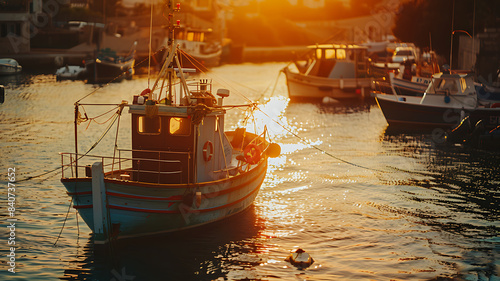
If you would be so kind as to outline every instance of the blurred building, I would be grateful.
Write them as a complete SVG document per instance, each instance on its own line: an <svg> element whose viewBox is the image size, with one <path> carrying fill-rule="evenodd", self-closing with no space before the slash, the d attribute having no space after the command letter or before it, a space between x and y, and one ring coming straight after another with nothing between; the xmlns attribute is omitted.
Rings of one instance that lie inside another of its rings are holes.
<svg viewBox="0 0 500 281"><path fill-rule="evenodd" d="M30 43L31 33L37 28L48 24L49 20L46 14L42 13L42 0L21 0L17 1L4 1L0 2L0 47L1 53L6 54L29 52L30 50Z"/></svg>

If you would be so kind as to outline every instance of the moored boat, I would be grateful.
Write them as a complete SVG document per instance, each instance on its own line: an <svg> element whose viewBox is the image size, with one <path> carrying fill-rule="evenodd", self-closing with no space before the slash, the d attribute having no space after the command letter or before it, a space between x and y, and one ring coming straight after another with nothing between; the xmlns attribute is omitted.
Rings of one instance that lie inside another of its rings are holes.
<svg viewBox="0 0 500 281"><path fill-rule="evenodd" d="M87 71L85 67L78 66L74 65L67 65L58 69L57 70L55 74L57 80L82 80L86 78L87 78Z"/></svg>
<svg viewBox="0 0 500 281"><path fill-rule="evenodd" d="M354 45L342 44L326 44L309 46L313 51L313 57L307 61L305 65L301 65L299 61L295 62L297 66L297 71L292 70L289 65L282 70L285 73L289 96L291 100L321 100L326 97L336 99L342 99L363 98L368 95L372 85L372 79L368 75L366 52L366 47Z"/></svg>
<svg viewBox="0 0 500 281"><path fill-rule="evenodd" d="M220 63L222 52L222 44L215 41L207 41L207 34L209 34L213 31L210 29L196 29L181 25L177 30L175 34L175 43L180 45L182 52L180 59L181 64L185 67L201 68L204 67L214 67L220 65ZM167 37L166 41L168 41Z"/></svg>
<svg viewBox="0 0 500 281"><path fill-rule="evenodd" d="M485 128L493 128L499 125L500 119L500 109L496 103L490 102L479 102L472 75L466 74L440 73L433 75L432 80L423 96L411 96L405 95L376 93L376 100L386 119L389 124L395 126L401 125L408 126L451 128L457 125L464 117L469 116L472 122L476 122L480 120L485 120Z"/></svg>
<svg viewBox="0 0 500 281"><path fill-rule="evenodd" d="M135 42L127 56L120 56L116 54L116 52L108 48L102 49L96 58L85 62L85 66L87 74L88 83L100 83L119 82L125 79L131 79L135 72L134 68L135 62L135 49L138 42Z"/></svg>
<svg viewBox="0 0 500 281"><path fill-rule="evenodd" d="M22 68L22 67L15 59L9 58L1 58L0 61L0 75L10 75L15 74L21 72Z"/></svg>
<svg viewBox="0 0 500 281"><path fill-rule="evenodd" d="M86 62L85 66L89 83L98 83L119 82L126 78L127 79L131 79L134 73L134 68L135 60L133 57L122 59L113 59L106 57L102 59L98 58Z"/></svg>
<svg viewBox="0 0 500 281"><path fill-rule="evenodd" d="M125 102L116 105L117 111L114 120L119 120L123 110L128 107L131 118L131 148L119 149L116 140L106 155L79 154L76 140L75 153L62 153L63 176L61 180L72 198L74 207L94 233L95 243L104 243L111 239L151 235L187 229L218 221L241 212L252 204L266 175L268 157L279 156L280 146L267 141L267 131L252 133L240 128L233 131L225 131L225 111L236 106L223 106L223 99L229 96L229 90L221 89L217 90L218 100L213 94L211 81L205 79L188 83L179 61L180 50L169 43L168 56L152 88L147 88L139 95L134 95L132 104ZM86 114L82 118L81 109L84 105L78 102L75 105L75 135L77 139L77 124L88 120ZM245 104L252 109L255 104ZM170 16L170 26L174 25Z"/></svg>

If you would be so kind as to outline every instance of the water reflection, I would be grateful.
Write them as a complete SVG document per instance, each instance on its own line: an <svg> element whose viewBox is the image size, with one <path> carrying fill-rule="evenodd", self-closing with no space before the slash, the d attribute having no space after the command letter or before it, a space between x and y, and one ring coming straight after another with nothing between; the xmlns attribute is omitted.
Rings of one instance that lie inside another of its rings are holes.
<svg viewBox="0 0 500 281"><path fill-rule="evenodd" d="M498 184L500 180L500 154L485 151L464 149L458 146L447 145L437 141L433 133L405 133L401 131L386 131L383 136L386 148L393 154L400 154L412 157L426 166L426 177L413 176L404 182L399 184L403 190L405 200L417 210L409 214L438 235L427 235L428 243L433 252L444 260L455 260L450 265L456 267L458 272L456 276L460 280L487 280L491 277L498 276L499 247L498 238L500 232Z"/></svg>
<svg viewBox="0 0 500 281"><path fill-rule="evenodd" d="M275 94L262 102L261 109L287 126L290 131L273 124L267 116L255 116L267 123L271 136L282 146L282 157L270 159L268 173L252 209L232 219L186 233L121 241L111 248L95 249L91 239L87 238L77 246L76 233L90 233L89 229L80 222L79 228L72 210L56 249L52 246L61 229L70 201L56 176L19 183L16 205L20 209L19 242L19 274L12 276L6 271L0 272L0 279L39 280L122 280L133 277L137 280L279 280L471 280L497 280L500 275L499 205L498 186L500 182L500 154L442 145L432 132L418 132L396 131L389 127L380 109L375 105L329 105L305 103L289 103L284 81L278 84ZM79 82L56 82L54 75L41 75L24 84L6 86L6 102L0 106L0 128L9 134L0 137L4 168L15 164L21 179L59 167L60 159L58 153L73 146L73 102L98 88ZM274 85L273 79L284 64L226 65L213 71L219 75L232 74L232 79L259 89L250 98L257 101L269 84ZM147 79L139 77L99 89L87 102L107 103L129 98L144 89ZM321 267L298 271L283 260L297 245L309 252ZM81 150L86 151L106 127L93 123L82 136ZM226 125L229 130L240 123L241 109L228 109ZM225 100L225 104L241 104L241 99L232 88L232 95ZM120 147L130 147L129 134L120 137ZM120 127L127 128L132 124L124 114ZM92 117L102 112L88 112Z"/></svg>
<svg viewBox="0 0 500 281"><path fill-rule="evenodd" d="M348 100L340 102L334 103L322 103L318 104L319 111L320 113L341 114L349 114L363 112L370 112L371 107L376 104L373 99L367 99L363 100L359 99L360 100Z"/></svg>
<svg viewBox="0 0 500 281"><path fill-rule="evenodd" d="M0 85L9 86L18 86L29 82L31 76L21 73L15 73L17 74L9 75L0 75Z"/></svg>
<svg viewBox="0 0 500 281"><path fill-rule="evenodd" d="M260 253L265 252L263 243L259 242L261 238L260 234L263 228L263 222L256 215L255 207L252 206L247 210L226 220L187 231L159 236L129 239L116 241L107 246L93 246L92 238L88 240L80 256L75 260L70 262L74 267L65 270L62 280L84 280L85 278L95 280L110 280L114 278L118 280L133 280L124 278L124 275L135 280L212 280L226 276L229 272L243 270L256 266L266 261ZM118 279L119 275L124 279Z"/></svg>

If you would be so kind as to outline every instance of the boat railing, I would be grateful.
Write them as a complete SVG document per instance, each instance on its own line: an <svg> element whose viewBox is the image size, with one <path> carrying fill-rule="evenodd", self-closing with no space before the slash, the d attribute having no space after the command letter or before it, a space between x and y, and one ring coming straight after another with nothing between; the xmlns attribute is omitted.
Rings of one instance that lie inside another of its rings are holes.
<svg viewBox="0 0 500 281"><path fill-rule="evenodd" d="M185 152L171 152L161 151L139 150L117 149L117 156L108 156L70 153L60 153L61 159L62 178L74 177L91 177L91 168L93 163L98 162L102 162L103 172L106 178L110 178L126 180L132 180L132 173L137 179L143 176L147 178L154 176L159 184L161 176L176 176L176 183L181 183L183 177L182 162L178 159L161 159L169 155L177 155L190 154ZM123 156L123 152L132 154L134 152L142 152L153 153L157 155L159 159L141 157ZM146 163L153 164L158 168L156 169L149 165L145 168L141 167L141 163ZM166 165L168 165L174 168L168 170L160 168ZM136 164L134 168L134 161ZM189 155L185 156L189 158Z"/></svg>

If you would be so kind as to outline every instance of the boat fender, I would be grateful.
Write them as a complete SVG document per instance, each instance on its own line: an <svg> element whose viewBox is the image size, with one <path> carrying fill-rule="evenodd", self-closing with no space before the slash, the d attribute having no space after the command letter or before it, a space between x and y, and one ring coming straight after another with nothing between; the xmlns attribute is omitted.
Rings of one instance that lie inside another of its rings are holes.
<svg viewBox="0 0 500 281"><path fill-rule="evenodd" d="M0 85L0 104L3 104L5 100L5 89L3 85Z"/></svg>
<svg viewBox="0 0 500 281"><path fill-rule="evenodd" d="M275 143L270 143L265 152L268 157L275 158L279 156L280 156L281 150L281 146Z"/></svg>
<svg viewBox="0 0 500 281"><path fill-rule="evenodd" d="M290 254L285 260L286 261L291 263L291 264L300 268L306 268L313 264L314 263L314 259L307 253L302 249L299 248Z"/></svg>
<svg viewBox="0 0 500 281"><path fill-rule="evenodd" d="M244 157L246 162L253 165L259 162L261 158L261 150L257 145L253 144L248 144L245 148L243 152Z"/></svg>
<svg viewBox="0 0 500 281"><path fill-rule="evenodd" d="M206 162L210 161L211 160L213 155L213 151L214 151L212 142L208 141L204 144L203 149L203 157Z"/></svg>
<svg viewBox="0 0 500 281"><path fill-rule="evenodd" d="M444 97L444 101L446 104L450 103L451 99L449 93L447 92Z"/></svg>
<svg viewBox="0 0 500 281"><path fill-rule="evenodd" d="M199 191L198 191L194 194L196 194L196 207L199 208L201 204L202 197L202 193Z"/></svg>

